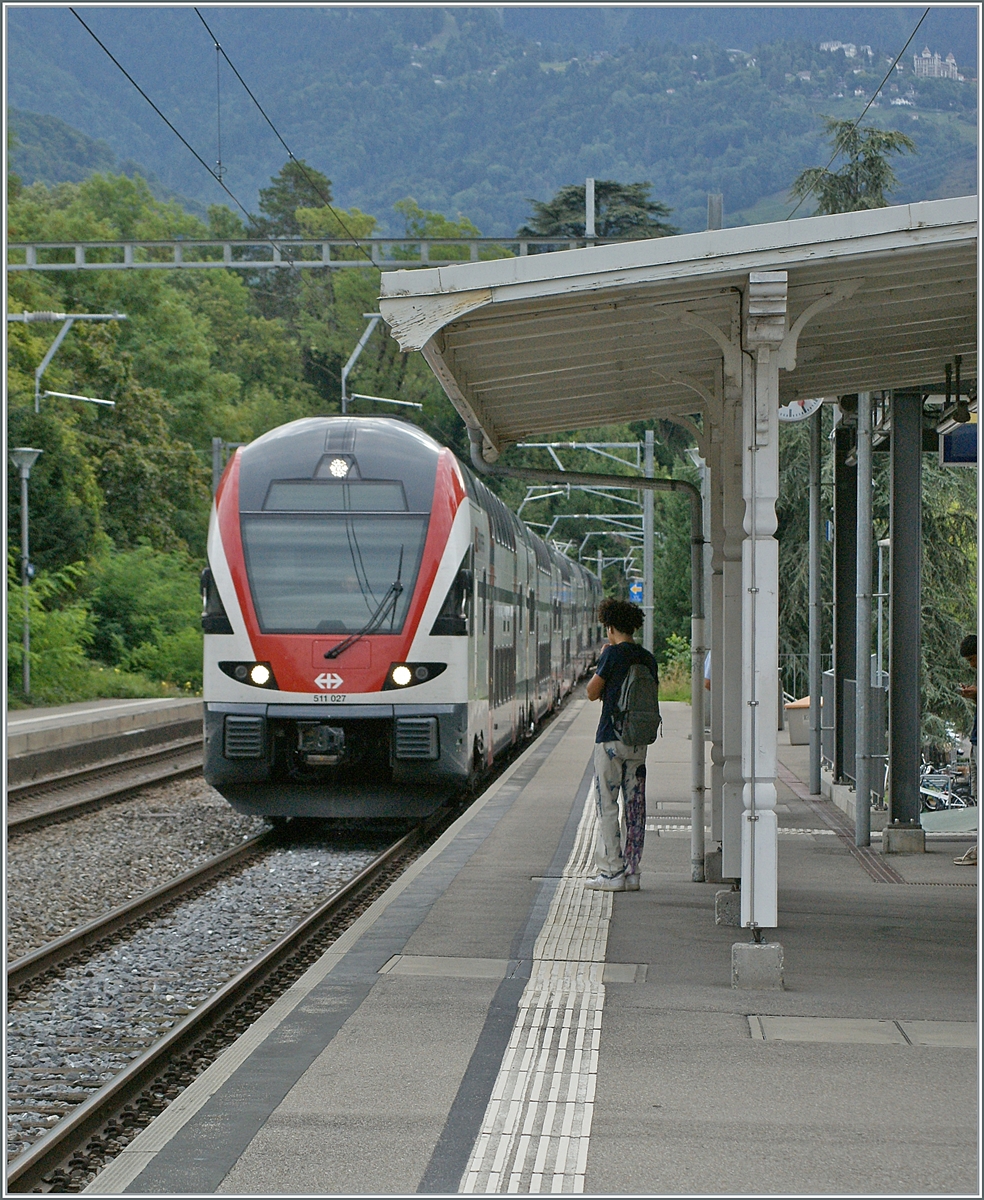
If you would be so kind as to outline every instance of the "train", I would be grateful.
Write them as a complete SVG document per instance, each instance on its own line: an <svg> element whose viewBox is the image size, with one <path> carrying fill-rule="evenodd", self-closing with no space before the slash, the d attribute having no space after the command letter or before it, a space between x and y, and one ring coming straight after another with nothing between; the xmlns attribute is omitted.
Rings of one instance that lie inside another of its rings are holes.
<svg viewBox="0 0 984 1200"><path fill-rule="evenodd" d="M599 578L537 537L455 454L411 422L383 416L333 416L296 419L235 450L223 473L212 508L202 583L204 647L204 777L236 810L281 822L290 818L392 818L420 816L477 782L502 755L528 738L595 662L605 636L596 616L603 589Z"/></svg>

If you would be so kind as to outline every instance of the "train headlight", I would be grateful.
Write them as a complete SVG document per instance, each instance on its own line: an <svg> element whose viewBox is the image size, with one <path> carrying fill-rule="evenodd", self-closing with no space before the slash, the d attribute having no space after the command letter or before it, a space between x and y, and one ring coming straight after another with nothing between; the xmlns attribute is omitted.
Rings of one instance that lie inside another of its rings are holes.
<svg viewBox="0 0 984 1200"><path fill-rule="evenodd" d="M329 471L332 477L341 479L346 477L349 473L350 465L346 458L336 457L329 462Z"/></svg>
<svg viewBox="0 0 984 1200"><path fill-rule="evenodd" d="M270 690L279 690L270 663L250 661L220 661L217 665L222 672L239 683L260 687Z"/></svg>
<svg viewBox="0 0 984 1200"><path fill-rule="evenodd" d="M433 680L447 669L447 663L400 662L391 664L383 685L383 690L403 689Z"/></svg>

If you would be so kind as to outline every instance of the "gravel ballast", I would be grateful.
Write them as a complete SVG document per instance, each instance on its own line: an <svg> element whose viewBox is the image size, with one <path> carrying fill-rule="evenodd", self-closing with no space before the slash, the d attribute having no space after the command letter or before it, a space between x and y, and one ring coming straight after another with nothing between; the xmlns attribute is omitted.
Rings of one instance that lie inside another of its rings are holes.
<svg viewBox="0 0 984 1200"><path fill-rule="evenodd" d="M8 837L7 855L7 961L12 961L263 832L269 825L261 818L239 814L199 776L144 788L138 795L62 822Z"/></svg>
<svg viewBox="0 0 984 1200"><path fill-rule="evenodd" d="M192 1010L372 860L392 841L391 834L336 834L306 830L303 839L273 849L260 860L131 933L12 1001L8 1010L7 1043L8 1087L8 1158L18 1154ZM226 847L215 843L204 858ZM192 864L185 855L182 870Z"/></svg>

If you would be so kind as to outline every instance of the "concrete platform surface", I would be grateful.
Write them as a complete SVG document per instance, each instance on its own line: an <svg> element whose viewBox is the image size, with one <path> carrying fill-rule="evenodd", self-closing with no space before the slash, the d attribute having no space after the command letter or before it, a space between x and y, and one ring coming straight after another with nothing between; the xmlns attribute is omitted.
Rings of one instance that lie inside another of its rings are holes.
<svg viewBox="0 0 984 1200"><path fill-rule="evenodd" d="M748 934L713 922L716 885L691 883L685 803L689 788L689 708L666 704L663 737L649 752L650 817L639 892L612 894L586 890L596 831L589 765L598 708L576 697L560 717L402 878L259 1020L126 1149L87 1189L89 1194L390 1195L561 1191L605 1195L979 1195L977 1136L977 874L951 862L967 843L938 841L911 872L908 858L895 873L881 870L881 854L860 854L827 818L833 806L780 784L780 926L768 936L783 946L785 991L731 988L731 948ZM792 777L806 778L802 748L784 744L780 753Z"/></svg>
<svg viewBox="0 0 984 1200"><path fill-rule="evenodd" d="M7 753L10 758L65 745L75 744L157 725L175 724L202 718L202 702L200 698L171 697L128 700L95 700L61 706L8 711L6 715L7 733Z"/></svg>

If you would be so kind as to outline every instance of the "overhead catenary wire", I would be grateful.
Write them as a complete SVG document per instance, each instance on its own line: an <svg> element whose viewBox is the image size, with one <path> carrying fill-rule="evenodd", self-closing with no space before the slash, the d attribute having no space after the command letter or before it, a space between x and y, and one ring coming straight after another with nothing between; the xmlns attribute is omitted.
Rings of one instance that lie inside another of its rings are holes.
<svg viewBox="0 0 984 1200"><path fill-rule="evenodd" d="M848 137L854 132L896 68L925 19L931 10L931 6L927 6L899 53L893 60L886 74L857 119L849 130L838 139L834 151L825 167L820 172L809 189L801 198L784 220L790 220L801 206L817 187L820 181L828 172L830 167L834 160L841 151Z"/></svg>
<svg viewBox="0 0 984 1200"><path fill-rule="evenodd" d="M216 45L216 115L217 149L216 172L220 180L224 173L222 162L221 121L221 59L218 45Z"/></svg>
<svg viewBox="0 0 984 1200"><path fill-rule="evenodd" d="M347 226L339 213L309 173L302 161L297 158L254 94L245 81L196 5L194 10L211 38L217 52L221 54L252 101L286 151L290 160L298 167L309 186L333 215L345 233L371 263L372 255L360 242Z"/></svg>
<svg viewBox="0 0 984 1200"><path fill-rule="evenodd" d="M224 182L220 175L216 173L173 124L133 78L72 6L68 9L120 71L161 118L184 145L220 186L249 220L254 218Z"/></svg>

